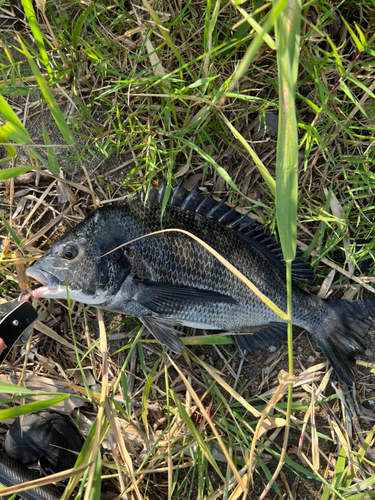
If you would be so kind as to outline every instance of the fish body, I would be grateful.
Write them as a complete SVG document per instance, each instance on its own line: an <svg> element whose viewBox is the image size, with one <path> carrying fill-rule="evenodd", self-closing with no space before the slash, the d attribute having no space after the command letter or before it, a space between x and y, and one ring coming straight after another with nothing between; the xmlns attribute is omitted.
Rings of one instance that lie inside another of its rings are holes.
<svg viewBox="0 0 375 500"><path fill-rule="evenodd" d="M236 212L208 197L204 198L195 190L188 192L181 185L173 191L161 219L161 204L166 188L151 191L149 200L145 203L140 199L121 205L107 206L97 210L57 241L26 274L43 284L32 293L35 297L66 298L68 289L70 298L96 307L137 317L141 319L158 341L177 352L182 352L183 344L173 331L173 325L179 325L237 333L248 332L253 334L233 336L241 353L261 348L286 334L286 324L238 278L199 243L187 235L179 232L170 232L139 238L162 229L182 229L197 236L224 257L282 310L286 311L286 297L285 270L279 244L262 230L257 223L248 217L240 218ZM375 318L375 301L325 301L307 294L295 286L293 292L293 323L308 330L318 343L343 381L350 383L354 376L352 366L356 354L364 348L364 339ZM313 275L309 266L298 259L294 262L293 275L297 281L310 281Z"/></svg>

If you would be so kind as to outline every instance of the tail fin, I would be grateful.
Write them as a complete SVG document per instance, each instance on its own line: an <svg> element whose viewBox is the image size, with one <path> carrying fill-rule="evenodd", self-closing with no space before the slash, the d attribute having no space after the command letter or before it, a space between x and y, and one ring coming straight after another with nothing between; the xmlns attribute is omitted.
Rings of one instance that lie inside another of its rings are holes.
<svg viewBox="0 0 375 500"><path fill-rule="evenodd" d="M314 338L328 359L336 373L342 381L349 385L355 380L354 367L356 356L366 349L366 338L370 330L375 327L375 300L361 301L326 300L325 303L328 307L328 313L320 327L312 333Z"/></svg>

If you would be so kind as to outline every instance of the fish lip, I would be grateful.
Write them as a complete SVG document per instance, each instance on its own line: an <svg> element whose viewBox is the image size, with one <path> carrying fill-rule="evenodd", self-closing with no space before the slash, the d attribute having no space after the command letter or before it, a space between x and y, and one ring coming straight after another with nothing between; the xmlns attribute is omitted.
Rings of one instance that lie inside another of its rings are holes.
<svg viewBox="0 0 375 500"><path fill-rule="evenodd" d="M54 289L58 287L59 282L58 278L51 273L41 269L39 269L34 266L35 267L28 268L26 271L26 275L29 277L34 279L49 289Z"/></svg>
<svg viewBox="0 0 375 500"><path fill-rule="evenodd" d="M78 301L89 304L98 304L104 302L105 299L103 295L99 294L95 296L85 295L85 293L67 288L67 284L63 281L59 280L55 275L40 268L37 264L26 270L26 275L29 277L38 281L42 285L35 287L31 287L23 294L19 298L20 301L28 300L31 296L35 298L56 299L66 299L68 295Z"/></svg>
<svg viewBox="0 0 375 500"><path fill-rule="evenodd" d="M49 272L38 268L35 266L26 270L26 275L31 278L41 283L41 285L32 290L30 294L28 294L21 298L21 300L28 300L31 294L35 298L47 298L52 295L53 296L58 290L60 282L56 276Z"/></svg>

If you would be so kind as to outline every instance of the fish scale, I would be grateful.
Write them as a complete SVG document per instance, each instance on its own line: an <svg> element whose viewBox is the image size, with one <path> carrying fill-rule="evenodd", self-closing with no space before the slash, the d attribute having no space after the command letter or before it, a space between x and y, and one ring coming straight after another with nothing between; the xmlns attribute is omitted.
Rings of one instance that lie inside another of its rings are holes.
<svg viewBox="0 0 375 500"><path fill-rule="evenodd" d="M152 267L151 280L213 290L225 294L229 294L239 302L232 306L236 312L228 310L226 303L222 314L229 318L220 320L216 328L228 329L236 327L242 328L259 323L259 318L262 322L275 321L279 318L244 284L213 256L196 241L183 234L173 233L166 233L161 235L153 236L130 245L135 260L129 259L135 274L140 278L146 278L138 273L138 262L142 260ZM285 284L277 270L268 268L256 249L246 244L238 234L226 228L218 226L213 228L214 222L199 214L185 212L177 207L171 207L163 221L163 229L179 227L199 237L216 250L239 270L246 275L251 267L259 269L257 275L249 277L258 288L262 288L267 296L281 307L286 307L284 297L280 292L285 291ZM158 207L145 207L137 203L126 206L131 209L133 217L141 220L146 212L146 223L141 229L141 233L145 234L160 230L160 212ZM184 272L180 273L177 268L171 270L171 264L175 264L175 255L185 254L186 262ZM118 213L119 218L126 219ZM225 323L230 320L230 325Z"/></svg>
<svg viewBox="0 0 375 500"><path fill-rule="evenodd" d="M190 232L208 244L252 282L258 289L282 310L286 311L285 263L281 260L281 246L263 227L250 217L241 215L223 202L217 202L212 196L202 197L196 188L189 192L181 184L172 192L162 217L161 208L166 192L165 184L158 190L151 189L147 203L141 198L122 205L106 206L97 210L57 241L26 274L43 284L32 292L35 297L62 298L67 296L66 281L71 299L112 311L138 317L158 341L177 353L182 353L183 344L173 328L179 325L238 333L249 332L249 335L233 335L233 339L242 354L265 346L286 334L286 325L261 299L199 243L185 234L174 232L149 235L162 229L180 229ZM354 379L354 364L356 356L365 349L367 333L374 327L375 301L336 301L319 299L294 286L292 295L293 323L307 329L321 348L342 380L350 384ZM313 276L310 266L298 255L292 266L292 276L295 281L310 282ZM146 235L150 236L134 241Z"/></svg>

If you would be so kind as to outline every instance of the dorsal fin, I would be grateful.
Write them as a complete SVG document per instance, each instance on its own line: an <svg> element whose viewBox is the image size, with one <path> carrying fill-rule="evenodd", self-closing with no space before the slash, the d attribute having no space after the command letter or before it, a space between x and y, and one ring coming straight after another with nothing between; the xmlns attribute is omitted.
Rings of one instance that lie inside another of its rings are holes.
<svg viewBox="0 0 375 500"><path fill-rule="evenodd" d="M190 192L183 187L184 176L176 188L172 191L167 205L179 207L183 210L193 211L214 219L222 225L233 229L239 233L248 241L266 255L285 273L285 264L280 243L266 230L265 226L249 216L241 214L233 207L226 206L226 199L219 202L213 199L214 189L205 197L198 192L198 184ZM309 263L304 261L302 257L302 253L297 251L296 258L292 264L292 277L294 281L301 283L310 283L314 281L314 273ZM161 204L165 190L165 184L162 183L159 189L150 189L149 196L150 202Z"/></svg>

